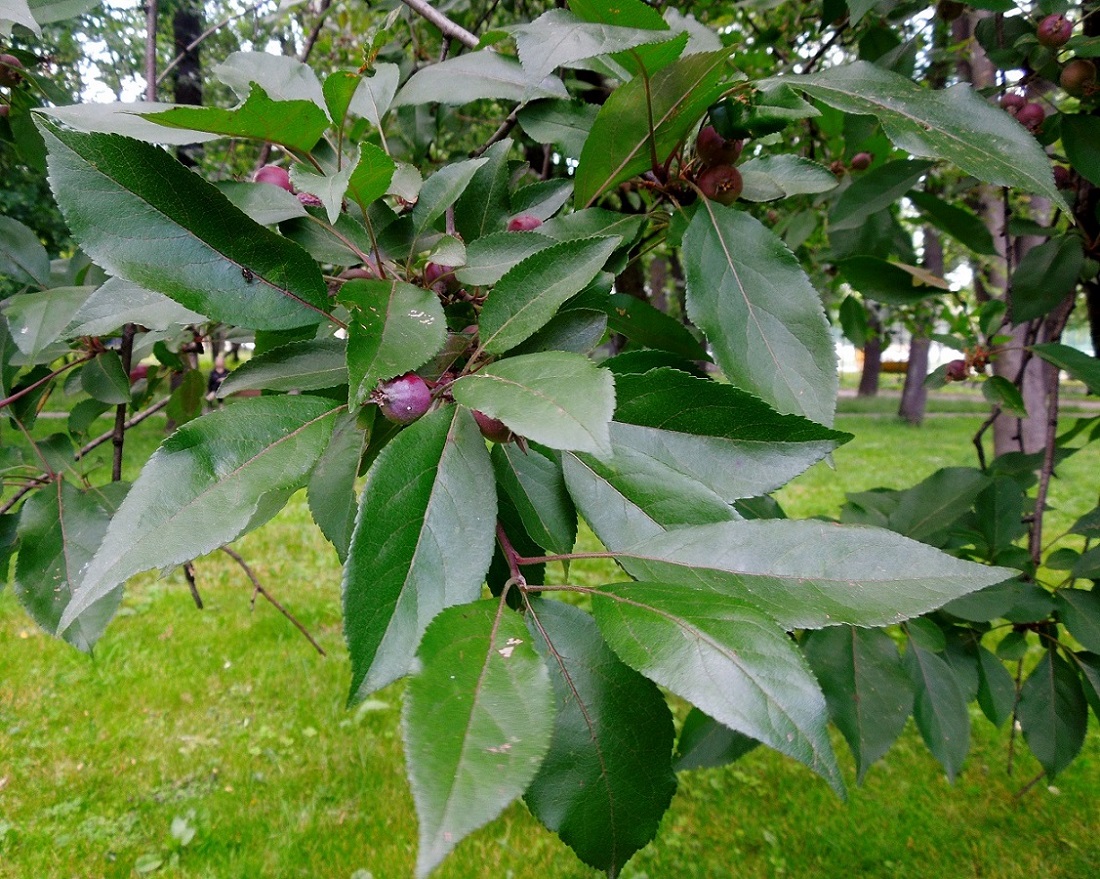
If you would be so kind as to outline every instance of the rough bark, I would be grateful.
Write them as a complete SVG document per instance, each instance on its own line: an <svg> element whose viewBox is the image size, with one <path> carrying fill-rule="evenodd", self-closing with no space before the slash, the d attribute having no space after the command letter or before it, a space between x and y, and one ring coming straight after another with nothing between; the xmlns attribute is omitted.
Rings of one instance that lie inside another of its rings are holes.
<svg viewBox="0 0 1100 879"><path fill-rule="evenodd" d="M172 80L174 100L177 104L203 105L203 90L201 74L200 48L197 44L202 34L202 9L198 0L180 0L173 16L173 33L175 54L183 57L172 71ZM189 144L177 148L177 159L187 167L197 166L202 150L201 144Z"/></svg>
<svg viewBox="0 0 1100 879"><path fill-rule="evenodd" d="M909 347L907 371L898 411L898 416L914 425L922 424L925 415L927 399L927 389L924 383L928 373L929 361L931 321L922 317L914 322L913 335ZM923 240L923 267L937 277L942 277L945 271L942 241L937 230L930 226L925 226Z"/></svg>
<svg viewBox="0 0 1100 879"><path fill-rule="evenodd" d="M857 395L861 397L868 397L877 396L881 373L882 349L882 338L876 325L874 334L869 336L863 348L863 365Z"/></svg>

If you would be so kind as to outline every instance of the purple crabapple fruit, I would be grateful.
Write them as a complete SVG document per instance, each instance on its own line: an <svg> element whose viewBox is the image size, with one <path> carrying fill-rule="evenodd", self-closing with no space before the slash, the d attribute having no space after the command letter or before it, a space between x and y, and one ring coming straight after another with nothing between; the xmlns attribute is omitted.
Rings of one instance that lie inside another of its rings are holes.
<svg viewBox="0 0 1100 879"><path fill-rule="evenodd" d="M742 176L737 169L729 165L717 165L703 171L697 179L697 186L707 198L728 206L734 203L740 196L743 186Z"/></svg>
<svg viewBox="0 0 1100 879"><path fill-rule="evenodd" d="M516 435L501 421L478 410L472 410L473 416L483 436L490 441L501 444L513 441Z"/></svg>
<svg viewBox="0 0 1100 879"><path fill-rule="evenodd" d="M268 164L260 168L255 174L253 178L253 182L272 184L289 192L293 191L289 173L283 168L276 165Z"/></svg>
<svg viewBox="0 0 1100 879"><path fill-rule="evenodd" d="M738 139L726 139L712 126L708 125L701 129L696 141L696 153L705 166L725 164L731 165L739 159L743 148L743 141Z"/></svg>
<svg viewBox="0 0 1100 879"><path fill-rule="evenodd" d="M542 220L535 216L528 214L521 214L509 220L507 227L507 231L511 232L528 231L534 230L542 225Z"/></svg>
<svg viewBox="0 0 1100 879"><path fill-rule="evenodd" d="M380 411L387 420L402 425L408 425L422 417L429 410L432 400L430 389L424 379L412 372L388 381L381 382L371 396L371 400L379 405Z"/></svg>
<svg viewBox="0 0 1100 879"><path fill-rule="evenodd" d="M1041 20L1036 31L1037 38L1040 44L1051 49L1058 49L1065 45L1070 39L1073 31L1073 21L1061 14L1051 14Z"/></svg>

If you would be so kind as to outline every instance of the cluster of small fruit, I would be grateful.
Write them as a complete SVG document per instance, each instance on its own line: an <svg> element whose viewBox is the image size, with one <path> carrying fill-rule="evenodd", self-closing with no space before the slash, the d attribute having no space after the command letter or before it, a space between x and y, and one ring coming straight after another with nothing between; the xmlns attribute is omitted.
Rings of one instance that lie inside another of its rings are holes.
<svg viewBox="0 0 1100 879"><path fill-rule="evenodd" d="M448 386L457 376L452 372L445 373L438 381L431 382L414 372L380 382L369 398L387 420L403 426L413 423L428 412L437 398L449 399ZM428 261L421 276L424 288L434 291L444 305L466 302L476 311L485 297L468 294L457 279L454 267ZM321 201L311 194L296 192L288 172L279 165L268 164L259 169L253 177L253 182L273 185L293 193L306 205L319 205ZM504 423L475 409L473 415L483 435L492 442L505 443L519 439ZM383 279L385 274L374 258L368 257L362 265L346 269L338 277L339 281ZM522 214L511 218L507 224L507 232L532 232L543 224L540 218L530 214ZM467 355L477 347L477 325L471 325L462 332L469 340Z"/></svg>
<svg viewBox="0 0 1100 879"><path fill-rule="evenodd" d="M734 165L743 153L744 139L727 138L720 134L712 124L702 128L696 140L695 149L698 165L694 183L705 197L728 206L739 198L743 190L743 179L741 173Z"/></svg>
<svg viewBox="0 0 1100 879"><path fill-rule="evenodd" d="M14 55L6 53L0 53L0 88L14 89L23 81L25 67L22 61ZM0 98L0 119L8 116L10 112L10 104Z"/></svg>

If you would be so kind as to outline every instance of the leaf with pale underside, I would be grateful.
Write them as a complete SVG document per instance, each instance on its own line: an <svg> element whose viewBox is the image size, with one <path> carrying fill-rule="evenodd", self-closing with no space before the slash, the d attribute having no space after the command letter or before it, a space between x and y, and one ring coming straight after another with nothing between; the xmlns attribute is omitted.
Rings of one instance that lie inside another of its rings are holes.
<svg viewBox="0 0 1100 879"><path fill-rule="evenodd" d="M347 343L339 339L327 338L288 343L255 356L231 372L218 388L218 396L225 397L244 390L306 391L337 387L348 383L348 370L345 362Z"/></svg>
<svg viewBox="0 0 1100 879"><path fill-rule="evenodd" d="M540 82L532 84L519 62L494 51L484 50L465 54L419 69L399 91L391 106L395 107L436 102L444 104L459 105L486 98L517 102L540 98L567 98L567 93L561 81L553 77L546 77Z"/></svg>
<svg viewBox="0 0 1100 879"><path fill-rule="evenodd" d="M49 148L50 181L73 235L94 260L110 273L166 295L187 308L217 320L255 329L287 329L317 322L327 306L327 289L317 264L296 244L251 220L216 189L157 147L115 135L83 134L39 122Z"/></svg>
<svg viewBox="0 0 1100 879"><path fill-rule="evenodd" d="M494 600L443 610L426 630L419 654L421 668L407 686L402 720L407 766L419 824L419 841L416 876L425 878L465 836L493 819L530 784L550 743L554 722L554 695L546 666L531 644L533 639L519 616Z"/></svg>
<svg viewBox="0 0 1100 879"><path fill-rule="evenodd" d="M114 518L100 547L88 565L58 626L65 630L87 608L137 572L181 564L228 543L266 516L270 518L303 482L327 444L337 410L330 401L302 395L248 399L185 424L152 454Z"/></svg>
<svg viewBox="0 0 1100 879"><path fill-rule="evenodd" d="M690 318L708 336L715 359L732 384L749 391L782 412L800 414L828 426L832 423L838 386L835 349L818 293L814 290L796 258L774 234L749 214L703 199L684 237L683 255L687 285L687 305Z"/></svg>
<svg viewBox="0 0 1100 879"><path fill-rule="evenodd" d="M664 697L652 682L623 663L604 642L590 614L563 602L538 600L532 603L527 625L549 669L557 703L556 721L550 748L524 799L534 815L573 849L586 864L616 876L625 862L652 838L677 786L670 762L673 737L672 717Z"/></svg>
<svg viewBox="0 0 1100 879"><path fill-rule="evenodd" d="M608 585L592 596L595 619L605 639L624 662L720 722L794 758L821 774L837 792L843 794L844 786L828 736L826 702L803 656L783 629L753 605L703 588L655 582L642 582Z"/></svg>
<svg viewBox="0 0 1100 879"><path fill-rule="evenodd" d="M614 408L614 381L610 371L598 367L585 356L568 352L542 352L503 359L457 381L451 386L456 401L504 422L514 432L551 448L597 452L609 450L610 441L608 429Z"/></svg>
<svg viewBox="0 0 1100 879"><path fill-rule="evenodd" d="M351 700L361 699L407 673L427 624L443 608L476 600L493 552L497 501L488 450L470 413L452 405L428 414L402 431L384 447L369 471L363 490L343 580L344 629L352 665Z"/></svg>

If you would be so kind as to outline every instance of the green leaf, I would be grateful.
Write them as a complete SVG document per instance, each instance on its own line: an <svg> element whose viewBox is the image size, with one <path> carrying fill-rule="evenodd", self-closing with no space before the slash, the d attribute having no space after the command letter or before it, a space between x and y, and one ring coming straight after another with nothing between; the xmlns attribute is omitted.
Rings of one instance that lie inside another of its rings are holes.
<svg viewBox="0 0 1100 879"><path fill-rule="evenodd" d="M856 348L860 349L864 348L870 335L869 325L866 308L860 300L853 295L848 295L841 303L839 310L839 316L844 335Z"/></svg>
<svg viewBox="0 0 1100 879"><path fill-rule="evenodd" d="M172 109L175 104L152 102L116 102L112 103L83 103L69 106L36 108L36 117L48 117L62 122L65 126L84 132L120 134L150 143L173 145L183 145L206 142L218 138L215 134L170 129L146 120L139 114Z"/></svg>
<svg viewBox="0 0 1100 879"><path fill-rule="evenodd" d="M86 603L71 614L70 624L58 626L73 606L76 590L74 585L82 570L99 547L110 520L110 511L101 504L95 490L83 493L61 479L33 493L21 509L17 533L20 543L15 572L14 591L21 604L42 628L85 652L90 652L117 608L122 596L121 588L106 590L95 601Z"/></svg>
<svg viewBox="0 0 1100 879"><path fill-rule="evenodd" d="M11 558L18 549L18 531L19 513L0 514L0 593L7 582Z"/></svg>
<svg viewBox="0 0 1100 879"><path fill-rule="evenodd" d="M552 178L547 180L542 180L522 186L510 195L510 209L513 214L529 214L545 221L562 208L572 196L573 185L570 179Z"/></svg>
<svg viewBox="0 0 1100 879"><path fill-rule="evenodd" d="M977 700L984 714L995 726L1000 727L1011 717L1016 701L1016 688L1012 677L1005 668L1002 662L986 648L979 646L978 650L979 666L979 686Z"/></svg>
<svg viewBox="0 0 1100 879"><path fill-rule="evenodd" d="M592 353L604 337L607 329L608 319L604 313L587 309L575 308L561 310L542 328L513 350L515 355L536 353L548 351L566 351L588 355Z"/></svg>
<svg viewBox="0 0 1100 879"><path fill-rule="evenodd" d="M320 81L309 66L293 57L262 52L250 52L238 51L230 54L225 61L213 68L214 74L234 91L241 100L248 98L254 84L261 84L269 97L275 101L309 101L321 108L327 107Z"/></svg>
<svg viewBox="0 0 1100 879"><path fill-rule="evenodd" d="M938 287L922 284L916 275L895 264L873 256L853 256L839 261L837 265L848 284L867 298L893 305L903 306L916 304L931 296L946 292Z"/></svg>
<svg viewBox="0 0 1100 879"><path fill-rule="evenodd" d="M308 216L307 210L294 194L279 186L263 183L230 181L217 181L217 188L251 219L258 224L266 226L284 222L291 219Z"/></svg>
<svg viewBox="0 0 1100 879"><path fill-rule="evenodd" d="M1082 113L1068 114L1061 115L1061 141L1067 157L1075 170L1083 177L1094 185L1100 186L1100 125L1100 118Z"/></svg>
<svg viewBox="0 0 1100 879"><path fill-rule="evenodd" d="M1078 518L1071 528L1069 532L1087 537L1094 538L1100 537L1100 506L1097 506L1087 513Z"/></svg>
<svg viewBox="0 0 1100 879"><path fill-rule="evenodd" d="M549 668L557 705L556 721L549 751L524 798L535 817L561 837L587 865L616 876L628 859L653 838L677 785L670 761L674 734L671 712L655 684L622 663L602 639L591 615L563 602L538 600L531 603L527 624L536 648Z"/></svg>
<svg viewBox="0 0 1100 879"><path fill-rule="evenodd" d="M797 413L826 425L832 423L838 384L835 351L821 301L794 256L772 232L747 214L703 199L684 237L683 257L686 271L688 316L708 336L715 358L731 383L763 399L781 412Z"/></svg>
<svg viewBox="0 0 1100 879"><path fill-rule="evenodd" d="M1001 408L1011 415L1018 418L1027 418L1027 412L1024 400L1020 391L1012 382L1001 376L994 375L986 378L982 385L982 393L984 398L993 405Z"/></svg>
<svg viewBox="0 0 1100 879"><path fill-rule="evenodd" d="M38 362L44 354L48 360L57 356L50 347L62 337L75 316L92 292L90 287L61 287L48 290L13 296L3 304L3 312L7 319L13 341L28 363Z"/></svg>
<svg viewBox="0 0 1100 879"><path fill-rule="evenodd" d="M491 456L497 483L509 496L529 536L540 546L554 553L568 553L572 551L577 536L577 514L566 488L561 463L550 455L532 447L522 450L514 443L493 445Z"/></svg>
<svg viewBox="0 0 1100 879"><path fill-rule="evenodd" d="M182 426L150 457L110 525L101 547L88 565L58 628L63 630L96 601L137 572L181 564L234 540L263 516L273 516L295 488L300 487L328 441L336 411L330 402L305 395L247 399Z"/></svg>
<svg viewBox="0 0 1100 879"><path fill-rule="evenodd" d="M843 734L856 760L858 782L862 783L869 767L884 755L903 730L912 708L912 685L902 665L896 644L891 637L881 630L842 626L811 632L802 643L803 650L826 698L831 718Z"/></svg>
<svg viewBox="0 0 1100 879"><path fill-rule="evenodd" d="M747 201L762 202L805 194L817 194L830 191L838 185L837 177L826 167L808 159L788 154L781 154L751 159L738 167L743 179L743 189L741 198Z"/></svg>
<svg viewBox="0 0 1100 879"><path fill-rule="evenodd" d="M690 375L674 369L660 368L644 373L617 377L617 402L615 440L618 447L630 448L704 484L729 504L737 499L765 494L779 488L851 437L794 415L781 415L760 400L733 387Z"/></svg>
<svg viewBox="0 0 1100 879"><path fill-rule="evenodd" d="M987 183L1014 187L1049 198L1056 204L1067 209L1063 197L1054 184L1050 161L1034 137L1008 114L988 102L963 83L944 90L929 90L912 80L863 60L808 75L784 76L779 82L803 91L844 113L876 116L895 146L915 156L950 160L965 172Z"/></svg>
<svg viewBox="0 0 1100 879"><path fill-rule="evenodd" d="M218 389L218 396L223 398L243 390L258 389L280 391L308 391L337 387L348 383L348 371L345 363L347 344L339 339L327 338L293 342L258 354L231 372Z"/></svg>
<svg viewBox="0 0 1100 879"><path fill-rule="evenodd" d="M608 451L610 444L609 427L614 408L614 379L608 370L597 367L584 356L568 352L544 352L508 358L492 364L455 382L451 387L456 401L502 421L515 433L551 448L595 452Z"/></svg>
<svg viewBox="0 0 1100 879"><path fill-rule="evenodd" d="M1100 718L1100 655L1089 652L1079 652L1072 655L1077 662L1082 675L1082 684L1087 701L1092 707L1095 714Z"/></svg>
<svg viewBox="0 0 1100 879"><path fill-rule="evenodd" d="M1073 378L1086 384L1091 394L1100 396L1100 359L1069 346L1057 343L1044 343L1031 346L1031 350L1038 356L1068 373Z"/></svg>
<svg viewBox="0 0 1100 879"><path fill-rule="evenodd" d="M1024 491L1016 481L1007 477L998 477L977 496L974 507L977 527L985 540L989 559L993 560L997 553L1011 549L1016 541L1027 532L1023 523Z"/></svg>
<svg viewBox="0 0 1100 879"><path fill-rule="evenodd" d="M50 286L50 262L48 254L34 232L26 226L10 217L0 216L0 276L7 275L18 283L32 283L44 288Z"/></svg>
<svg viewBox="0 0 1100 879"><path fill-rule="evenodd" d="M260 85L253 81L247 99L238 107L230 110L212 107L177 106L161 112L140 114L148 120L168 127L209 132L224 136L236 137L275 143L303 153L310 153L329 125L329 121L324 111L313 102L304 100L280 101L271 99Z"/></svg>
<svg viewBox="0 0 1100 879"><path fill-rule="evenodd" d="M276 233L253 222L216 189L159 148L114 135L82 134L39 122L50 149L50 182L71 230L89 256L110 273L162 293L190 309L218 320L259 329L286 329L316 322L327 304L327 291L318 266L301 248Z"/></svg>
<svg viewBox="0 0 1100 879"><path fill-rule="evenodd" d="M1061 621L1073 637L1086 649L1093 652L1100 652L1100 592L1073 588L1059 589L1055 594L1055 605Z"/></svg>
<svg viewBox="0 0 1100 879"><path fill-rule="evenodd" d="M926 219L938 228L978 254L992 256L997 253L991 232L981 220L970 211L941 199L927 192L913 190L907 193L907 197L917 208Z"/></svg>
<svg viewBox="0 0 1100 879"><path fill-rule="evenodd" d="M129 377L124 368L118 353L112 350L102 352L84 366L80 374L81 386L91 397L101 402L115 405L128 404L131 398Z"/></svg>
<svg viewBox="0 0 1100 879"><path fill-rule="evenodd" d="M400 78L400 69L398 65L389 63L374 64L372 75L363 77L358 86L349 108L350 112L366 119L377 128L381 126L381 121L388 110L396 93Z"/></svg>
<svg viewBox="0 0 1100 879"><path fill-rule="evenodd" d="M694 706L688 713L682 726L677 748L677 758L674 768L678 771L702 768L716 768L736 761L757 747L760 743L750 737L729 728L711 718Z"/></svg>
<svg viewBox="0 0 1100 879"><path fill-rule="evenodd" d="M532 638L518 615L505 608L502 602L479 602L442 611L426 630L419 654L423 669L411 679L406 690L402 721L408 770L419 823L418 877L426 877L465 836L493 819L528 787L549 747L554 726L554 693L546 666L532 647Z"/></svg>
<svg viewBox="0 0 1100 879"><path fill-rule="evenodd" d="M322 90L325 100L328 116L337 128L342 128L346 120L351 103L362 79L362 75L358 71L344 70L337 70L327 75L322 86Z"/></svg>
<svg viewBox="0 0 1100 879"><path fill-rule="evenodd" d="M398 433L382 450L370 470L364 486L343 579L344 627L352 665L351 700L359 700L406 674L428 623L444 608L477 600L492 555L497 512L489 453L472 417L458 407L447 407L431 413Z"/></svg>
<svg viewBox="0 0 1100 879"><path fill-rule="evenodd" d="M11 34L13 25L18 24L29 29L37 36L41 37L41 28L26 0L7 0L0 11L0 35L8 38Z"/></svg>
<svg viewBox="0 0 1100 879"><path fill-rule="evenodd" d="M177 387L173 390L166 410L166 414L168 418L180 425L192 421L202 413L203 402L206 391L206 383L200 370L189 370L183 374Z"/></svg>
<svg viewBox="0 0 1100 879"><path fill-rule="evenodd" d="M435 173L424 182L412 214L412 230L414 239L427 231L463 193L481 167L490 161L488 156L456 163L446 166Z"/></svg>
<svg viewBox="0 0 1100 879"><path fill-rule="evenodd" d="M506 352L525 340L548 322L562 305L595 278L612 252L621 240L617 237L562 242L540 251L514 266L495 285L481 311L479 325L481 345L490 353L499 354Z"/></svg>
<svg viewBox="0 0 1100 879"><path fill-rule="evenodd" d="M337 418L328 444L311 473L307 489L308 505L312 516L324 535L334 546L341 561L346 561L353 531L357 505L355 481L364 444L364 435L357 425L357 413L346 413Z"/></svg>
<svg viewBox="0 0 1100 879"><path fill-rule="evenodd" d="M351 311L347 349L350 402L353 407L363 405L380 380L389 379L420 367L441 349L446 339L446 320L441 304L433 292L402 281L359 280L346 283L341 290L340 299Z"/></svg>
<svg viewBox="0 0 1100 879"><path fill-rule="evenodd" d="M637 345L646 348L672 352L691 360L709 361L710 357L702 345L681 322L660 311L645 301L625 293L612 293L607 302L606 310L610 329L625 336Z"/></svg>
<svg viewBox="0 0 1100 879"><path fill-rule="evenodd" d="M577 17L589 22L596 22L619 27L639 28L660 31L666 42L650 45L641 45L630 51L615 54L614 61L631 74L637 74L644 70L653 73L675 60L683 51L689 40L689 33L680 33L672 40L667 39L674 32L659 11L641 0L624 0L613 4L588 0L571 0L570 9ZM719 48L712 45L692 51L709 51ZM686 23L681 17L679 29L686 29ZM671 20L674 11L669 10Z"/></svg>
<svg viewBox="0 0 1100 879"><path fill-rule="evenodd" d="M437 102L452 105L459 105L482 99L495 99L508 102L518 102L539 98L567 98L567 93L561 81L550 76L537 83L530 82L519 62L494 51L482 50L458 56L420 69L406 82L392 103L393 107Z"/></svg>
<svg viewBox="0 0 1100 879"><path fill-rule="evenodd" d="M732 74L728 67L729 49L691 55L671 64L647 78L639 76L614 91L602 107L584 144L575 178L575 204L587 207L608 189L664 161L685 138L707 109L721 94Z"/></svg>
<svg viewBox="0 0 1100 879"><path fill-rule="evenodd" d="M512 28L520 61L531 82L538 82L551 74L558 67L572 67L575 62L623 51L648 43L666 41L669 35L668 31L626 27L583 21L572 13L563 9L556 9L545 13L533 21Z"/></svg>
<svg viewBox="0 0 1100 879"><path fill-rule="evenodd" d="M966 701L960 689L954 672L943 658L922 648L911 640L904 661L915 689L914 717L923 739L931 752L941 764L952 781L958 773L969 750L970 724Z"/></svg>
<svg viewBox="0 0 1100 879"><path fill-rule="evenodd" d="M787 628L818 628L845 623L861 626L886 626L934 609L949 600L1013 576L1015 571L966 562L886 530L813 521L760 520L731 522L678 529L634 546L609 548L632 577L706 587L752 603Z"/></svg>
<svg viewBox="0 0 1100 879"><path fill-rule="evenodd" d="M467 248L467 264L456 271L456 277L464 283L474 285L491 285L500 280L510 269L534 254L554 245L556 240L536 232L499 232L472 241Z"/></svg>
<svg viewBox="0 0 1100 879"><path fill-rule="evenodd" d="M585 142L599 112L598 106L575 100L544 100L531 103L522 108L517 115L520 126L536 142L558 146L567 155L575 157L581 154Z"/></svg>
<svg viewBox="0 0 1100 879"><path fill-rule="evenodd" d="M1084 258L1081 240L1077 235L1063 235L1038 245L1027 252L1012 274L1010 289L1010 316L1014 324L1019 324L1047 314L1076 289Z"/></svg>
<svg viewBox="0 0 1100 879"><path fill-rule="evenodd" d="M970 509L979 493L990 483L988 477L976 468L964 467L941 468L916 485L898 494L896 507L888 515L887 527L912 539L927 543L936 543L944 531L949 528Z"/></svg>
<svg viewBox="0 0 1100 879"><path fill-rule="evenodd" d="M864 224L869 217L892 206L922 178L932 166L932 162L912 160L898 160L883 164L863 174L842 192L829 215L829 227L832 232L855 229Z"/></svg>
<svg viewBox="0 0 1100 879"><path fill-rule="evenodd" d="M1078 673L1053 647L1045 651L1043 657L1022 685L1016 715L1028 746L1045 771L1048 778L1052 779L1072 762L1082 747L1087 729L1088 707Z"/></svg>
<svg viewBox="0 0 1100 879"><path fill-rule="evenodd" d="M456 228L463 239L472 242L488 234L504 230L509 212L509 192L512 174L509 162L509 155L514 143L507 138L491 146L484 156L489 160L477 169L456 203L454 214Z"/></svg>
<svg viewBox="0 0 1100 879"><path fill-rule="evenodd" d="M800 761L823 776L838 793L843 794L843 784L826 730L827 712L825 700L803 656L783 629L752 605L704 589L653 582L608 585L592 595L595 618L605 639L625 663L722 723Z"/></svg>

